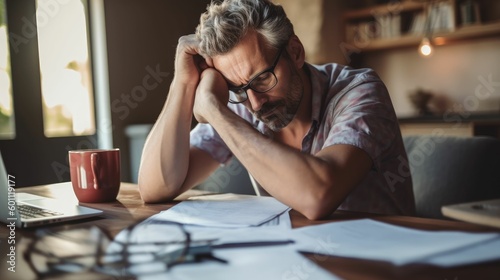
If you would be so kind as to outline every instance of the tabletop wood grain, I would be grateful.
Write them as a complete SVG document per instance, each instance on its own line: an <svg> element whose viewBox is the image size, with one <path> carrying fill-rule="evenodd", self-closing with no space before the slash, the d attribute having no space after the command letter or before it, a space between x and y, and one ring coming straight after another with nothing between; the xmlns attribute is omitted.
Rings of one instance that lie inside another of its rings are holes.
<svg viewBox="0 0 500 280"><path fill-rule="evenodd" d="M386 262L346 258L313 254L305 254L306 257L312 260L320 266L343 279L425 279L448 280L477 279L500 279L500 260L484 263L448 268L442 268L419 264L403 266L395 266ZM104 214L99 217L91 218L81 221L73 221L58 225L49 225L57 229L64 229L92 225L97 225L109 231L112 236L116 235L122 229L169 208L181 201L191 196L207 194L203 191L191 190L179 196L172 203L146 204L141 200L137 184L122 183L119 194L116 201L108 203L80 203L83 205L103 210ZM337 211L326 219L318 221L310 221L298 212L290 211L293 228L329 222L343 221L364 218L369 218L379 221L411 228L437 231L442 230L457 230L469 232L500 232L500 229L451 220L442 220L403 216L390 216L342 211ZM10 233L6 226L0 228L0 242L1 248L0 279L35 279L35 276L22 258L26 245L33 239L35 229L16 229L16 273L8 271L8 247L7 240ZM17 191L77 201L69 181L64 183L32 187L21 188ZM62 279L70 278L79 279L83 275L65 275ZM105 276L98 276L104 279L110 279Z"/></svg>

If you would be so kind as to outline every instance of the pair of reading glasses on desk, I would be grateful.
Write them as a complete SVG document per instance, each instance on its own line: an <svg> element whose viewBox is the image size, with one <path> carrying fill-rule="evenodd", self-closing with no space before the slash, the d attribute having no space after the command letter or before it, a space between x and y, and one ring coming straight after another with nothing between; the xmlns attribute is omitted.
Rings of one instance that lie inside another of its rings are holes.
<svg viewBox="0 0 500 280"><path fill-rule="evenodd" d="M211 250L216 249L251 246L281 245L292 242L278 242L274 241L266 242L233 243L225 244L213 244L216 239L192 240L189 232L184 228L183 224L171 221L147 220L147 221L129 226L113 240L108 232L97 226L60 230L56 230L48 228L37 230L36 236L25 251L24 256L30 267L39 277L47 277L67 273L98 273L116 276L130 276L134 277L150 274L157 274L166 272L175 265L207 261L228 262L213 255ZM153 240L145 242L135 241L136 234L146 230L153 230L164 233L164 238L160 241Z"/></svg>

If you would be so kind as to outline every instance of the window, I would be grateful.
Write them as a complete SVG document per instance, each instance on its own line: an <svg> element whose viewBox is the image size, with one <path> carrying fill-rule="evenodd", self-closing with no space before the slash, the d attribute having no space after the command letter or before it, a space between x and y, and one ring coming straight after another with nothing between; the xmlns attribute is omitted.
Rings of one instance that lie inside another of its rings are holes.
<svg viewBox="0 0 500 280"><path fill-rule="evenodd" d="M98 146L95 121L93 80L90 51L89 0L0 0L0 28L0 74L2 78L0 84L0 129L11 134L0 135L0 150L8 172L16 176L16 185L19 187L69 181L68 150L75 149L94 148ZM102 4L101 0L94 0L98 4Z"/></svg>
<svg viewBox="0 0 500 280"><path fill-rule="evenodd" d="M50 0L37 0L36 19L37 23L38 45L42 95L44 132L46 137L53 137L83 135L91 135L95 133L95 127L93 93L89 49L87 14L86 1L76 0L68 0L61 2Z"/></svg>
<svg viewBox="0 0 500 280"><path fill-rule="evenodd" d="M10 56L8 42L8 33L6 15L5 0L0 0L0 139L10 139L15 137L14 116L12 100L12 93L10 63Z"/></svg>

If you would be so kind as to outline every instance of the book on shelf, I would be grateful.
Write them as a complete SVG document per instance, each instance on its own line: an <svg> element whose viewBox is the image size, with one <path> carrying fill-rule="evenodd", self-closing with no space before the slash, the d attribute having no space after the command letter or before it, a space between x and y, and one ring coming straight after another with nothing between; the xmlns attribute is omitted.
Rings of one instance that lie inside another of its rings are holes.
<svg viewBox="0 0 500 280"><path fill-rule="evenodd" d="M452 1L442 1L430 5L425 9L416 13L413 17L412 23L410 28L409 33L417 35L420 34L432 33L442 31L454 31L456 26L455 21L455 17L454 6Z"/></svg>
<svg viewBox="0 0 500 280"><path fill-rule="evenodd" d="M436 16L430 19L435 22L431 22L432 31L453 31L455 28L455 16L453 3L450 1L443 1L429 7L434 12Z"/></svg>
<svg viewBox="0 0 500 280"><path fill-rule="evenodd" d="M380 15L375 15L375 20L377 24L377 38L393 38L401 36L401 14L382 14Z"/></svg>
<svg viewBox="0 0 500 280"><path fill-rule="evenodd" d="M456 30L455 0L439 0L418 7L396 12L391 12L380 9L376 9L372 10L371 14L363 17L357 16L352 18L346 25L346 38L348 42L365 42L365 40L398 38L405 35L413 35L418 36L424 34L430 34L440 32L448 32ZM464 13L470 11L464 6Z"/></svg>
<svg viewBox="0 0 500 280"><path fill-rule="evenodd" d="M348 42L359 41L357 40L364 41L374 39L379 39L396 38L401 36L401 14L378 14L374 16L374 20L368 21L369 20L354 23L350 23L346 24L345 35Z"/></svg>
<svg viewBox="0 0 500 280"><path fill-rule="evenodd" d="M481 23L480 12L479 4L476 1L468 0L460 4L460 12L461 24L464 26Z"/></svg>
<svg viewBox="0 0 500 280"><path fill-rule="evenodd" d="M423 34L425 33L425 29L427 14L425 11L422 11L417 13L413 16L413 20L410 28L409 31L410 34L418 35Z"/></svg>

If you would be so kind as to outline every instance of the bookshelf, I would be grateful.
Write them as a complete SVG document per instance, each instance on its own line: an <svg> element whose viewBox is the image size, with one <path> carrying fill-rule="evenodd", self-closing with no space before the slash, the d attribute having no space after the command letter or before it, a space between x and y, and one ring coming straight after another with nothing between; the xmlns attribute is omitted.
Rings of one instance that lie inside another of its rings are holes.
<svg viewBox="0 0 500 280"><path fill-rule="evenodd" d="M500 15L498 2L489 0L443 0L425 1L407 0L346 11L343 16L345 27L345 41L352 46L363 51L374 51L413 46L417 46L425 35L430 36L433 44L442 45L461 40L466 40L475 38L500 36Z"/></svg>

